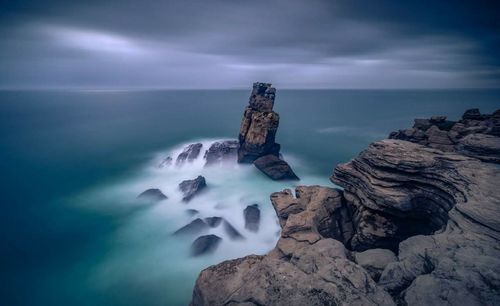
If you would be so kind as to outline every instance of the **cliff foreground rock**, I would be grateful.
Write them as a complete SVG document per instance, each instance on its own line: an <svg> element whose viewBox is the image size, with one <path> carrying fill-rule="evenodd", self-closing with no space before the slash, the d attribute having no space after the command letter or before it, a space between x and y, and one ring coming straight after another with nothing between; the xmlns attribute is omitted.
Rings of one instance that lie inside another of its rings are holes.
<svg viewBox="0 0 500 306"><path fill-rule="evenodd" d="M356 158L335 168L331 180L344 190L318 186L298 186L295 191L285 190L271 195L271 201L276 211L282 229L280 238L275 248L265 256L253 255L212 266L201 272L194 289L192 305L463 305L500 305L500 187L500 168L493 157L500 152L495 149L500 143L500 138L495 133L483 133L495 129L494 124L488 123L488 129L473 129L449 147L432 145L435 141L427 139L422 143L391 135L391 139L373 143ZM483 150L478 154L470 154L460 149L465 137L488 137L488 150ZM475 111L467 111L462 120L484 121L494 119L498 111L491 115L482 115ZM461 121L435 128L452 130ZM443 124L447 119L434 118Z"/></svg>

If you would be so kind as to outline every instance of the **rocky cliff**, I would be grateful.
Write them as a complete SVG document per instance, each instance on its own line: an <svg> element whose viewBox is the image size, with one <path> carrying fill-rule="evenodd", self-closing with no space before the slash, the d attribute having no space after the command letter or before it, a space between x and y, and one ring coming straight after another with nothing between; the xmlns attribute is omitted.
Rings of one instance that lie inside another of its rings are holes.
<svg viewBox="0 0 500 306"><path fill-rule="evenodd" d="M344 190L318 186L299 186L295 191L285 190L271 195L271 201L276 211L282 229L280 238L275 248L265 256L253 255L215 265L201 272L194 289L192 305L453 305L500 305L500 188L500 167L495 163L500 139L495 131L495 121L499 112L489 115L482 115L475 111L467 111L460 122L448 122L444 119L435 117L428 120L430 124L425 131L433 129L425 138L415 136L422 129L418 127L408 133L403 130L391 134L391 139L373 143L356 158L335 168L331 180ZM488 150L463 150L464 138L477 137L484 140L485 136L489 139L487 143L481 142ZM449 132L460 130L457 124L465 125L464 129L480 125L451 139ZM444 146L441 136L435 137L436 128L445 132L451 143ZM482 127L488 119L487 130Z"/></svg>

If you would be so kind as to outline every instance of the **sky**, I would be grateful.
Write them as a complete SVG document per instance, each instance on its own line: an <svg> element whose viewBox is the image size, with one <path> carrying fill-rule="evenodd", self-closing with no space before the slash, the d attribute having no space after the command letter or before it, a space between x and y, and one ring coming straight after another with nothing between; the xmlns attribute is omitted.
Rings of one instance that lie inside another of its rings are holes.
<svg viewBox="0 0 500 306"><path fill-rule="evenodd" d="M0 88L141 88L196 89L247 88L255 81L272 82L277 88L339 88L346 89L369 88L500 88L500 6L499 1L444 1L350 0L294 0L246 1L240 0L120 1L0 0Z"/></svg>

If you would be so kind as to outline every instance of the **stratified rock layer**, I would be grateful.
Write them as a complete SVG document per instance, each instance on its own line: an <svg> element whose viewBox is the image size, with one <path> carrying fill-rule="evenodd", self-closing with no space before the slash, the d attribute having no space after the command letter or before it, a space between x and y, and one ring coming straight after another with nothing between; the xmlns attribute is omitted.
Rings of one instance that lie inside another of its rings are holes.
<svg viewBox="0 0 500 306"><path fill-rule="evenodd" d="M275 143L275 137L279 122L279 115L273 111L275 93L275 89L269 83L254 83L252 92L250 97L249 104L245 110L240 128L239 139L240 146L238 150L238 162L247 163L251 163L260 157L269 154L278 156L280 148L279 144Z"/></svg>
<svg viewBox="0 0 500 306"><path fill-rule="evenodd" d="M270 196L282 229L280 238L275 248L265 256L249 256L215 265L201 272L193 293L192 305L460 305L500 305L500 188L500 168L491 158L497 155L495 125L486 123L487 128L474 128L456 140L441 131L457 130L456 125L497 118L499 114L482 115L476 110L466 112L460 123L451 123L442 117L433 117L424 122L416 122L417 130L408 140L392 139L373 143L358 156L349 162L336 167L331 180L342 187L344 191L318 186L298 186L294 194L288 189ZM463 146L468 138L488 139L489 144L480 153ZM415 134L425 129L431 132L422 138L425 143L415 143Z"/></svg>

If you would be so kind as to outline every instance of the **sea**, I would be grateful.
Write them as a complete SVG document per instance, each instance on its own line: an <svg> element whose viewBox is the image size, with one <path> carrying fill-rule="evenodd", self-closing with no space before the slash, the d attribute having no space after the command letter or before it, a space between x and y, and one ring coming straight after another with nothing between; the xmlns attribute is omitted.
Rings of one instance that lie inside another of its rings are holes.
<svg viewBox="0 0 500 306"><path fill-rule="evenodd" d="M441 115L456 121L468 108L478 108L485 114L500 108L500 90L278 90L274 110L280 114L280 124L277 136L284 158L291 164L301 181L273 182L252 166L228 162L218 166L204 167L203 152L215 141L237 138L241 118L250 94L248 90L0 90L0 305L188 305L195 281L202 269L219 262L252 254L265 254L273 248L279 236L279 226L269 198L271 193L302 184L316 184L334 187L329 178L334 167L353 158L371 142L386 138L391 131L411 127L413 119ZM178 237L171 234L194 218L223 217L244 236L244 240L231 240L220 226L209 231L221 237L222 242L214 253L199 257L190 256L190 246L195 237ZM174 165L158 167L162 160L169 156L174 158L186 145L196 142L204 144L200 157L179 167ZM182 180L196 178L199 174L206 178L208 188L188 203L182 202L178 185ZM258 204L261 211L260 229L256 234L244 228L243 208L250 204ZM138 202L137 195L149 188L159 188L169 197L157 203ZM199 214L191 217L187 209L197 209Z"/></svg>

